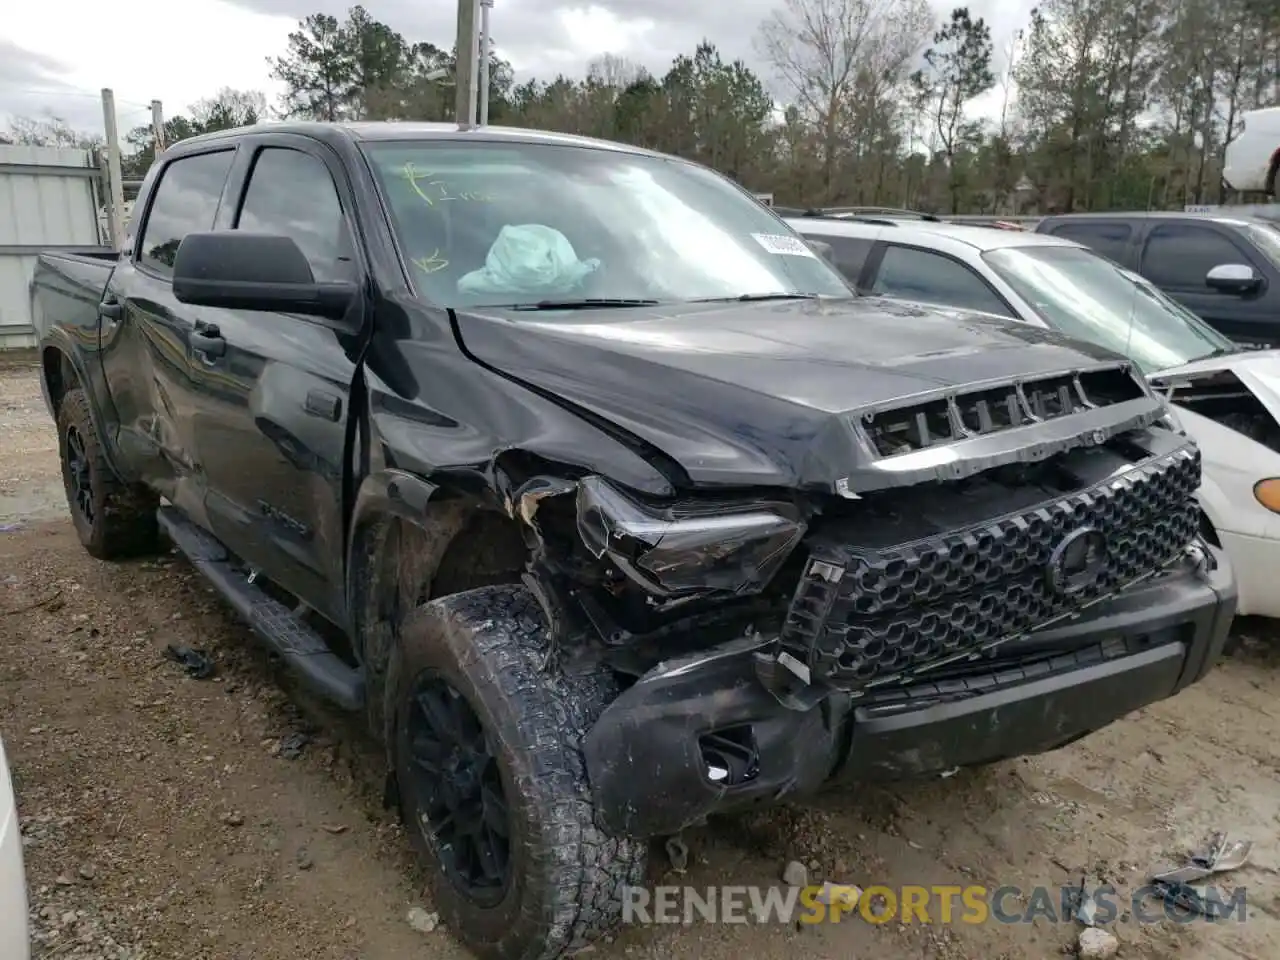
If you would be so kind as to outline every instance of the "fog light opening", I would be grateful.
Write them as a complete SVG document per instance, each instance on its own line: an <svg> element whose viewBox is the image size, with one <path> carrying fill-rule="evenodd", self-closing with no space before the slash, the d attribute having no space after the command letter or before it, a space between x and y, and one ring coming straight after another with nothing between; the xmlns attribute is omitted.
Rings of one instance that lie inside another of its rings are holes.
<svg viewBox="0 0 1280 960"><path fill-rule="evenodd" d="M707 778L718 786L736 786L751 782L759 775L759 753L753 729L750 725L738 725L700 736L699 744Z"/></svg>

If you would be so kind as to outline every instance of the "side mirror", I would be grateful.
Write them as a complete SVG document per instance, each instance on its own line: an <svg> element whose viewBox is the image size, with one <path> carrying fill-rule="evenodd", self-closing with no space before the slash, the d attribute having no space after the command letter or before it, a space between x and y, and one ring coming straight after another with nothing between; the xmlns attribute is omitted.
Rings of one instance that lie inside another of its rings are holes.
<svg viewBox="0 0 1280 960"><path fill-rule="evenodd" d="M1261 285L1262 279L1251 266L1243 264L1224 264L1213 267L1208 273L1205 282L1208 287L1222 293L1236 295L1244 295L1256 291Z"/></svg>
<svg viewBox="0 0 1280 960"><path fill-rule="evenodd" d="M290 237L236 231L189 233L179 244L174 260L173 287L175 299L186 304L256 311L288 312L339 320L344 318L359 290L355 283L317 283L304 253Z"/></svg>

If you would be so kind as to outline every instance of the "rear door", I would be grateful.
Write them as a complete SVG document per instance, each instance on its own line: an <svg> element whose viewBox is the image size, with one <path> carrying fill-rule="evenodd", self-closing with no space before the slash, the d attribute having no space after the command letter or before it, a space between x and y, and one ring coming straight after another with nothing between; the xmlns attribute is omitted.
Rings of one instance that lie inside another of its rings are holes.
<svg viewBox="0 0 1280 960"><path fill-rule="evenodd" d="M1079 243L1131 270L1137 269L1137 223L1132 221L1100 219L1091 217L1074 220L1051 221L1045 230L1039 231Z"/></svg>
<svg viewBox="0 0 1280 960"><path fill-rule="evenodd" d="M1280 345L1280 322L1272 298L1277 287L1276 271L1256 249L1231 227L1209 220L1154 219L1143 243L1139 272L1225 335L1240 343ZM1206 283L1207 275L1213 268L1225 264L1249 265L1266 279L1261 290L1245 295L1232 295L1213 290Z"/></svg>
<svg viewBox="0 0 1280 960"><path fill-rule="evenodd" d="M148 482L198 522L203 522L203 483L192 445L192 381L199 372L192 364L190 341L196 323L217 312L178 303L172 292L172 267L177 248L185 234L213 229L235 155L235 148L224 148L176 156L151 175L157 179L129 249L125 250L111 278L102 306L101 356L121 432L118 443L125 459Z"/></svg>
<svg viewBox="0 0 1280 960"><path fill-rule="evenodd" d="M246 562L336 623L343 620L344 473L351 430L351 392L361 345L361 316L337 322L290 314L237 310L224 312L217 331L226 346L222 355L206 363L196 421L195 444L209 481L208 512L215 534ZM291 135L246 137L232 195L219 218L219 227L290 236L305 253L317 281L352 280L365 275L354 241L352 194L341 165L328 148L307 138Z"/></svg>
<svg viewBox="0 0 1280 960"><path fill-rule="evenodd" d="M871 296L885 296L948 307L975 310L1017 319L1019 315L1003 296L984 278L972 268L950 255L905 244L889 243L877 245L864 270L864 278Z"/></svg>

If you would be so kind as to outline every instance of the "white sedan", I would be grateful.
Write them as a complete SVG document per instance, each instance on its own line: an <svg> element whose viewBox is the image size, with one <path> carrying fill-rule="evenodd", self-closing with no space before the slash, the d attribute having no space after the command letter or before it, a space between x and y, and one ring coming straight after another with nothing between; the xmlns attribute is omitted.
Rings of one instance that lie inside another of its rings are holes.
<svg viewBox="0 0 1280 960"><path fill-rule="evenodd" d="M3 746L0 741L0 956L6 960L30 960L30 937L28 923L28 910L20 828L16 803Z"/></svg>
<svg viewBox="0 0 1280 960"><path fill-rule="evenodd" d="M1280 568L1280 350L1243 351L1139 276L1074 242L1047 235L874 215L862 218L795 218L787 222L805 237L828 246L824 252L861 292L994 314L1049 328L1111 349L1132 359L1156 389L1168 393L1181 424L1201 448L1204 468L1199 497L1206 521L1206 535L1223 546L1232 561L1239 587L1238 613L1280 617L1280 591L1275 584L1275 571Z"/></svg>

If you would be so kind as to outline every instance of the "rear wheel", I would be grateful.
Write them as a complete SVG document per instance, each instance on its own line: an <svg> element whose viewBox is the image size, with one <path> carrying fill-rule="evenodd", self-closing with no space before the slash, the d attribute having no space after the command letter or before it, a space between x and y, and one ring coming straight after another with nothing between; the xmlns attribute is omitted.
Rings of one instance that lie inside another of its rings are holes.
<svg viewBox="0 0 1280 960"><path fill-rule="evenodd" d="M103 560L119 559L155 552L159 543L157 518L158 496L143 488L123 483L114 473L107 462L83 391L77 388L66 392L58 406L57 423L63 481L72 521L82 545L90 555Z"/></svg>
<svg viewBox="0 0 1280 960"><path fill-rule="evenodd" d="M1278 150L1272 159L1264 185L1264 193L1269 197L1275 197L1276 193L1277 178L1280 173L1280 150Z"/></svg>
<svg viewBox="0 0 1280 960"><path fill-rule="evenodd" d="M390 656L387 687L388 746L397 781L401 810L414 845L432 866L436 905L446 925L478 956L498 960L548 960L576 951L612 928L619 920L625 886L642 883L647 845L607 836L596 824L580 742L617 690L608 674L572 679L544 666L548 638L540 608L524 588L495 585L459 593L424 605L408 620Z"/></svg>

